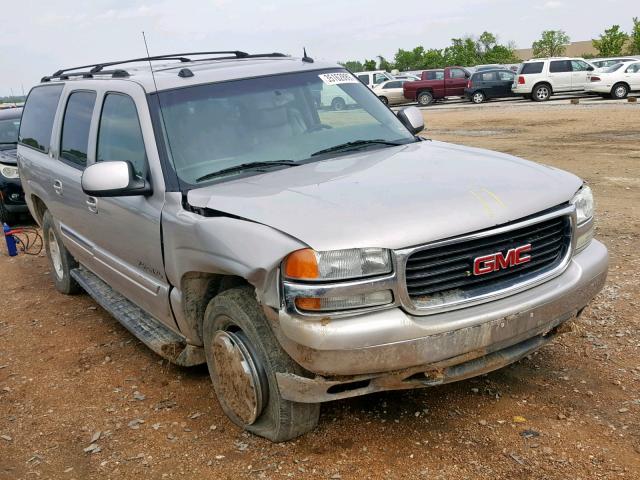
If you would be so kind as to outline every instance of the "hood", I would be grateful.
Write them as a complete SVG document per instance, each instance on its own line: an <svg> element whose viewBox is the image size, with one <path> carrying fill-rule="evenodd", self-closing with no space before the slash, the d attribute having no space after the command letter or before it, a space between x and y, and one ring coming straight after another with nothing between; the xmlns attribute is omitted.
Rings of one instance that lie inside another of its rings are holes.
<svg viewBox="0 0 640 480"><path fill-rule="evenodd" d="M580 187L583 181L570 173L500 153L439 142L426 141L402 146L369 151L284 169L188 191L187 203L196 207L213 209L264 224L293 236L316 250L326 250L361 247L403 248L484 229L509 222L567 202Z"/></svg>
<svg viewBox="0 0 640 480"><path fill-rule="evenodd" d="M0 163L11 165L17 165L17 150L14 148L10 148L8 149L0 149Z"/></svg>

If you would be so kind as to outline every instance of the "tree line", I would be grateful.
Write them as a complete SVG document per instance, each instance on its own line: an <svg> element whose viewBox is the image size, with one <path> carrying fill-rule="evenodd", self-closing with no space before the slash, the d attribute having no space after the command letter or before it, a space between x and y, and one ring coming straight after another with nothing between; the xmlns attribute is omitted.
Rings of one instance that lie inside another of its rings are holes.
<svg viewBox="0 0 640 480"><path fill-rule="evenodd" d="M389 71L396 69L400 71L423 70L453 65L464 66L472 66L482 64L504 64L519 63L523 60L516 56L514 42L501 44L493 33L485 31L478 37L453 38L450 45L442 49L426 49L422 46L418 46L411 50L398 49L391 61L379 55L376 59L352 60L340 63L353 72L379 69ZM624 33L618 25L614 25L603 32L598 39L593 39L592 43L600 57L640 54L640 19L634 16L631 33ZM563 30L544 30L539 39L533 42L532 47L534 57L550 57L563 55L571 39Z"/></svg>

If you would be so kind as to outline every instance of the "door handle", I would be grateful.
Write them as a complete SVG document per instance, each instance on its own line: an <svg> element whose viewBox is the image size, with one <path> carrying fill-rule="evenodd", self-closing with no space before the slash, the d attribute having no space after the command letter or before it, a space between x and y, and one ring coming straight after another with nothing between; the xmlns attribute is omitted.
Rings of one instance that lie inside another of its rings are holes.
<svg viewBox="0 0 640 480"><path fill-rule="evenodd" d="M94 197L88 197L86 201L86 204L89 211L93 213L98 213L98 202L96 198Z"/></svg>
<svg viewBox="0 0 640 480"><path fill-rule="evenodd" d="M56 194L60 196L62 196L63 192L63 186L61 181L59 180L54 180L53 184L53 188Z"/></svg>

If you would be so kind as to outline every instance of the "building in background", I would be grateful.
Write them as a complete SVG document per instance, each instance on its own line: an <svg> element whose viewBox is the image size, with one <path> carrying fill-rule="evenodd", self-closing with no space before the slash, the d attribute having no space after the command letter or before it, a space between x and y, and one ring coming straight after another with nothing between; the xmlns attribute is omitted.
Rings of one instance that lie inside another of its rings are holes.
<svg viewBox="0 0 640 480"><path fill-rule="evenodd" d="M587 40L585 41L572 42L566 46L566 50L563 56L574 57L580 57L589 56L593 57L598 56L598 51L594 48L591 40ZM534 58L532 48L527 48L525 49L519 49L515 50L515 56L525 61Z"/></svg>

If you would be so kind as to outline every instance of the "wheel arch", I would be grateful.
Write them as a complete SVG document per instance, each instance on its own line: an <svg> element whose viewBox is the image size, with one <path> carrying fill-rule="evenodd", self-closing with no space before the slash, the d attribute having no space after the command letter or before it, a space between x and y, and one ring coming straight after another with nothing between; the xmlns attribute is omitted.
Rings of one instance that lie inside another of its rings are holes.
<svg viewBox="0 0 640 480"><path fill-rule="evenodd" d="M32 206L32 212L34 219L38 224L39 226L43 226L42 225L44 214L48 209L46 205L42 199L38 195L32 194L30 198Z"/></svg>
<svg viewBox="0 0 640 480"><path fill-rule="evenodd" d="M541 80L534 84L534 85L531 91L533 93L537 87L543 85L547 86L550 90L550 94L551 96L554 92L552 84L549 81L545 80Z"/></svg>

